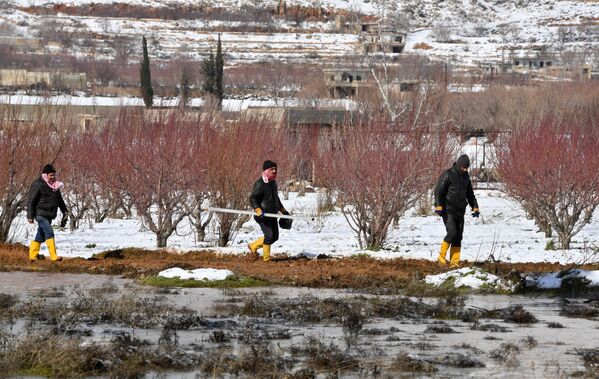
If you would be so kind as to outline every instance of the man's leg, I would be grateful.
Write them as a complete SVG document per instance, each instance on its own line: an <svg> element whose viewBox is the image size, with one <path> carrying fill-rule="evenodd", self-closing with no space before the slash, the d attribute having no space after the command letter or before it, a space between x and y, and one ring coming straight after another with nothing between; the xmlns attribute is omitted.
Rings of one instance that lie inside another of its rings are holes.
<svg viewBox="0 0 599 379"><path fill-rule="evenodd" d="M47 245L51 261L59 261L63 259L57 256L53 229L52 229L50 220L46 218L41 216L37 216L36 219L40 228L41 228L46 239L46 245Z"/></svg>
<svg viewBox="0 0 599 379"><path fill-rule="evenodd" d="M464 214L456 214L454 216L456 227L456 234L455 241L452 245L450 253L450 268L459 268L460 257L461 253L461 243L463 235L464 221Z"/></svg>
<svg viewBox="0 0 599 379"><path fill-rule="evenodd" d="M32 261L37 260L39 252L41 247L41 243L46 240L45 236L44 231L38 221L38 223L37 232L35 238L30 242L29 257L30 261ZM37 222L37 218L36 216L36 220Z"/></svg>
<svg viewBox="0 0 599 379"><path fill-rule="evenodd" d="M447 257L447 253L451 244L455 238L456 234L456 228L455 221L451 214L444 213L442 216L446 229L446 235L442 243L441 248L438 259L438 262L443 265L448 264Z"/></svg>
<svg viewBox="0 0 599 379"><path fill-rule="evenodd" d="M271 246L278 238L278 226L277 219L273 218L268 218L264 220L264 225L263 229L265 236L264 235L263 254L263 261L266 262L270 261L270 256Z"/></svg>

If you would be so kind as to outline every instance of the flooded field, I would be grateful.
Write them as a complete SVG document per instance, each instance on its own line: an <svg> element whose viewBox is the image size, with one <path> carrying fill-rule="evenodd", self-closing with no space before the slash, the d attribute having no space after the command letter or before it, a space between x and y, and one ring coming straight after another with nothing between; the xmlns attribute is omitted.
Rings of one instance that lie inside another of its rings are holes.
<svg viewBox="0 0 599 379"><path fill-rule="evenodd" d="M10 272L0 274L0 377L59 377L170 378L239 377L265 378L460 377L597 377L599 373L599 300L492 295L471 295L464 297L451 290L439 297L380 296L343 290L284 287L233 290L211 289L161 289L138 285L135 281L100 275Z"/></svg>

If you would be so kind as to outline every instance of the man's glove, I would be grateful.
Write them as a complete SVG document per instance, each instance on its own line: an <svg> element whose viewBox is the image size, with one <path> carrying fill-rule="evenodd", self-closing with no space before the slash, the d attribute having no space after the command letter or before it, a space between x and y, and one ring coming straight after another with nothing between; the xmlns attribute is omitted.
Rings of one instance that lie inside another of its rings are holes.
<svg viewBox="0 0 599 379"><path fill-rule="evenodd" d="M263 210L260 208L255 208L256 216L258 219L262 219L264 216Z"/></svg>
<svg viewBox="0 0 599 379"><path fill-rule="evenodd" d="M60 224L60 227L64 228L67 224L68 220L68 214L63 214Z"/></svg>
<svg viewBox="0 0 599 379"><path fill-rule="evenodd" d="M290 215L290 214L285 208L281 208L280 210L280 214L281 213L284 215Z"/></svg>
<svg viewBox="0 0 599 379"><path fill-rule="evenodd" d="M480 214L479 208L473 208L472 211L472 217L477 218L481 215Z"/></svg>
<svg viewBox="0 0 599 379"><path fill-rule="evenodd" d="M441 206L436 206L435 209L435 213L440 216L442 215L443 211L443 207Z"/></svg>

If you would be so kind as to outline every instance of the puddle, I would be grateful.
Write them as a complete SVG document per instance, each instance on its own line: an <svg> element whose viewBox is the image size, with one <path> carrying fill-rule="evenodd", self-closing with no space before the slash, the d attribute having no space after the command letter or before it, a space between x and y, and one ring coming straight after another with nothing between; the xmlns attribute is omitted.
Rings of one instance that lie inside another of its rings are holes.
<svg viewBox="0 0 599 379"><path fill-rule="evenodd" d="M163 290L139 285L130 280L100 275L0 272L0 294L17 296L17 304L3 309L0 304L0 355L34 332L52 333L47 338L63 338L65 342L76 337L81 345L94 346L109 345L113 352L100 351L95 368L88 376L111 372L123 358L117 355L120 348L148 356L140 360L138 377L154 378L159 371L164 378L217 377L249 377L294 375L301 378L339 376L345 377L396 376L410 372L418 376L470 376L567 377L576 372L588 372L579 351L599 348L599 322L597 318L570 318L561 314L561 300L556 298L491 295L473 295L466 298L462 308L481 312L520 306L537 319L536 323L518 324L499 318L483 318L466 322L459 319L438 319L419 315L419 309L393 317L393 301L402 302L401 298L368 296L342 290L277 287L227 290L200 288ZM439 299L424 299L426 305L436 304ZM406 301L406 307L414 307L419 303ZM310 305L319 309L301 309ZM386 317L371 317L375 313Z"/></svg>

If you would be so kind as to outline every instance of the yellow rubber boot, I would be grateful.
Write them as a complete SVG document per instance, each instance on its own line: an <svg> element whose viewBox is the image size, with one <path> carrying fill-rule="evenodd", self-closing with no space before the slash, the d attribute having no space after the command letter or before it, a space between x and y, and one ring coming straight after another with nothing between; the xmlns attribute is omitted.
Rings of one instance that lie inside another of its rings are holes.
<svg viewBox="0 0 599 379"><path fill-rule="evenodd" d="M446 256L447 256L447 252L450 246L450 244L445 241L442 242L442 243L440 252L438 258L438 263L442 265L446 265L448 262Z"/></svg>
<svg viewBox="0 0 599 379"><path fill-rule="evenodd" d="M451 256L450 261L450 267L451 269L455 269L459 268L460 257L461 247L453 247L452 245L450 252Z"/></svg>
<svg viewBox="0 0 599 379"><path fill-rule="evenodd" d="M37 260L37 257L39 253L41 245L42 244L38 242L34 240L32 240L30 245L29 252L29 260L32 261Z"/></svg>
<svg viewBox="0 0 599 379"><path fill-rule="evenodd" d="M49 238L51 239L46 240L46 245L47 245L50 256L51 261L60 261L63 259L62 258L57 256L56 251L55 242L54 238Z"/></svg>
<svg viewBox="0 0 599 379"><path fill-rule="evenodd" d="M266 245L265 243L263 246L263 261L266 262L270 261L270 257L271 245Z"/></svg>
<svg viewBox="0 0 599 379"><path fill-rule="evenodd" d="M262 247L263 245L264 237L261 237L256 240L255 241L248 244L248 247L251 253L256 254L258 249Z"/></svg>

